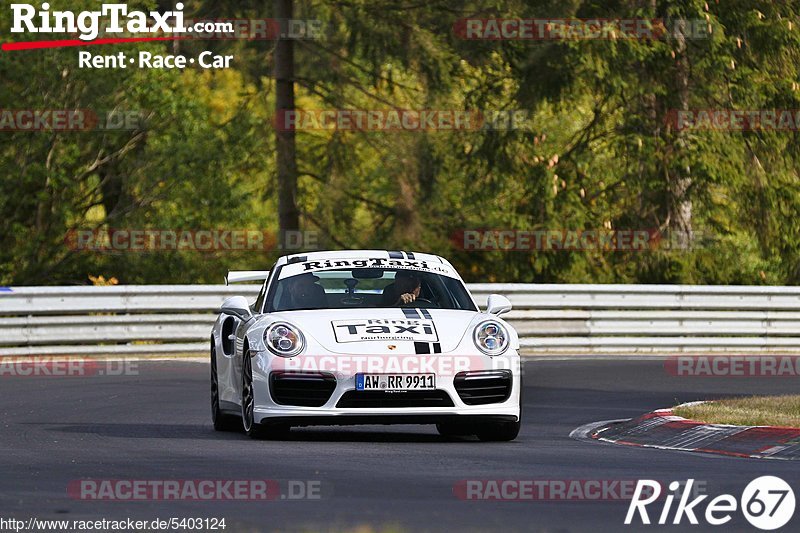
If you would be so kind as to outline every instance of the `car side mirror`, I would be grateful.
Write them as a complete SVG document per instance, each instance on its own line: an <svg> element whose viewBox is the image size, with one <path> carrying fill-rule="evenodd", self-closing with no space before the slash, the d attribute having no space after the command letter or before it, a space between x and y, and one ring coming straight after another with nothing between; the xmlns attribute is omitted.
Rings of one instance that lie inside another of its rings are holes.
<svg viewBox="0 0 800 533"><path fill-rule="evenodd" d="M233 297L226 299L221 306L221 311L222 313L234 316L242 320L248 320L253 316L246 298L242 296L233 296Z"/></svg>
<svg viewBox="0 0 800 533"><path fill-rule="evenodd" d="M488 296L487 305L487 313L498 316L508 312L512 309L512 304L509 299L504 296L497 294L492 294Z"/></svg>

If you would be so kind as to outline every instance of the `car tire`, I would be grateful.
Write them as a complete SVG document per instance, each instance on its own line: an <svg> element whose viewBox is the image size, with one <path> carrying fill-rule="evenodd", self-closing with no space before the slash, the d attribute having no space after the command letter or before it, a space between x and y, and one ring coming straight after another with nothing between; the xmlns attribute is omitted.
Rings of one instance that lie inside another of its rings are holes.
<svg viewBox="0 0 800 533"><path fill-rule="evenodd" d="M241 422L239 418L222 412L219 402L219 387L215 347L211 346L210 361L211 374L210 378L211 386L211 407L212 423L215 430L224 432L237 431L241 431Z"/></svg>
<svg viewBox="0 0 800 533"><path fill-rule="evenodd" d="M289 434L291 428L288 424L280 423L276 423L267 425L256 423L254 417L254 395L252 381L252 358L248 349L244 354L242 366L242 399L241 403L242 413L242 423L245 433L250 437L256 439L279 439L285 437Z"/></svg>

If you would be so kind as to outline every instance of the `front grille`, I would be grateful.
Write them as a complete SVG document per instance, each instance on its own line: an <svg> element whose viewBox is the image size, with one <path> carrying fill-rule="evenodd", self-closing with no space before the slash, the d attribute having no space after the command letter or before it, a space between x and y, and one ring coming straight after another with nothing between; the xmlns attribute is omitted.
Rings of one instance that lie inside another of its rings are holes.
<svg viewBox="0 0 800 533"><path fill-rule="evenodd" d="M352 390L345 393L337 403L337 407L344 408L392 408L415 407L454 407L452 400L446 392L441 390L389 392L379 391L358 391Z"/></svg>
<svg viewBox="0 0 800 533"><path fill-rule="evenodd" d="M512 374L510 370L493 370L493 371L459 372L454 379L454 386L462 401L468 405L480 405L505 402L510 396L512 387Z"/></svg>
<svg viewBox="0 0 800 533"><path fill-rule="evenodd" d="M287 405L311 407L320 407L328 401L336 387L336 379L332 374L311 372L271 372L270 377L270 393L274 402L280 405Z"/></svg>

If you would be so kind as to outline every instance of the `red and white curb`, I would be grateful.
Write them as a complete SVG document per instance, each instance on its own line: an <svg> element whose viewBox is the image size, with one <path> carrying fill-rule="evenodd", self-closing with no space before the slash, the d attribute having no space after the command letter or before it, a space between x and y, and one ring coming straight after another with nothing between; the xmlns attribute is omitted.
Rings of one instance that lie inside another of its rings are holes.
<svg viewBox="0 0 800 533"><path fill-rule="evenodd" d="M674 415L671 409L660 409L633 419L605 421L587 424L572 431L570 437L580 440L596 441L631 446L660 449L717 454L738 457L787 460L800 460L800 428L762 426L740 426L716 424L708 424Z"/></svg>

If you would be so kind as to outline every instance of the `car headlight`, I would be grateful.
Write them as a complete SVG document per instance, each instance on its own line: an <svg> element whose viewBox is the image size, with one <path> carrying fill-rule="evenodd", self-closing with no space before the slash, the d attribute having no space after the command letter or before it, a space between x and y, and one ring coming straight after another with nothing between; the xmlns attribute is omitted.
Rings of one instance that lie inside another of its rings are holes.
<svg viewBox="0 0 800 533"><path fill-rule="evenodd" d="M479 324L476 328L474 334L474 341L477 348L484 353L491 356L499 355L505 352L509 345L509 337L507 331L500 323L493 321L489 321Z"/></svg>
<svg viewBox="0 0 800 533"><path fill-rule="evenodd" d="M264 331L264 341L268 349L275 354L284 357L291 357L300 353L305 346L305 340L301 332L296 328L286 323L279 322L272 325Z"/></svg>

